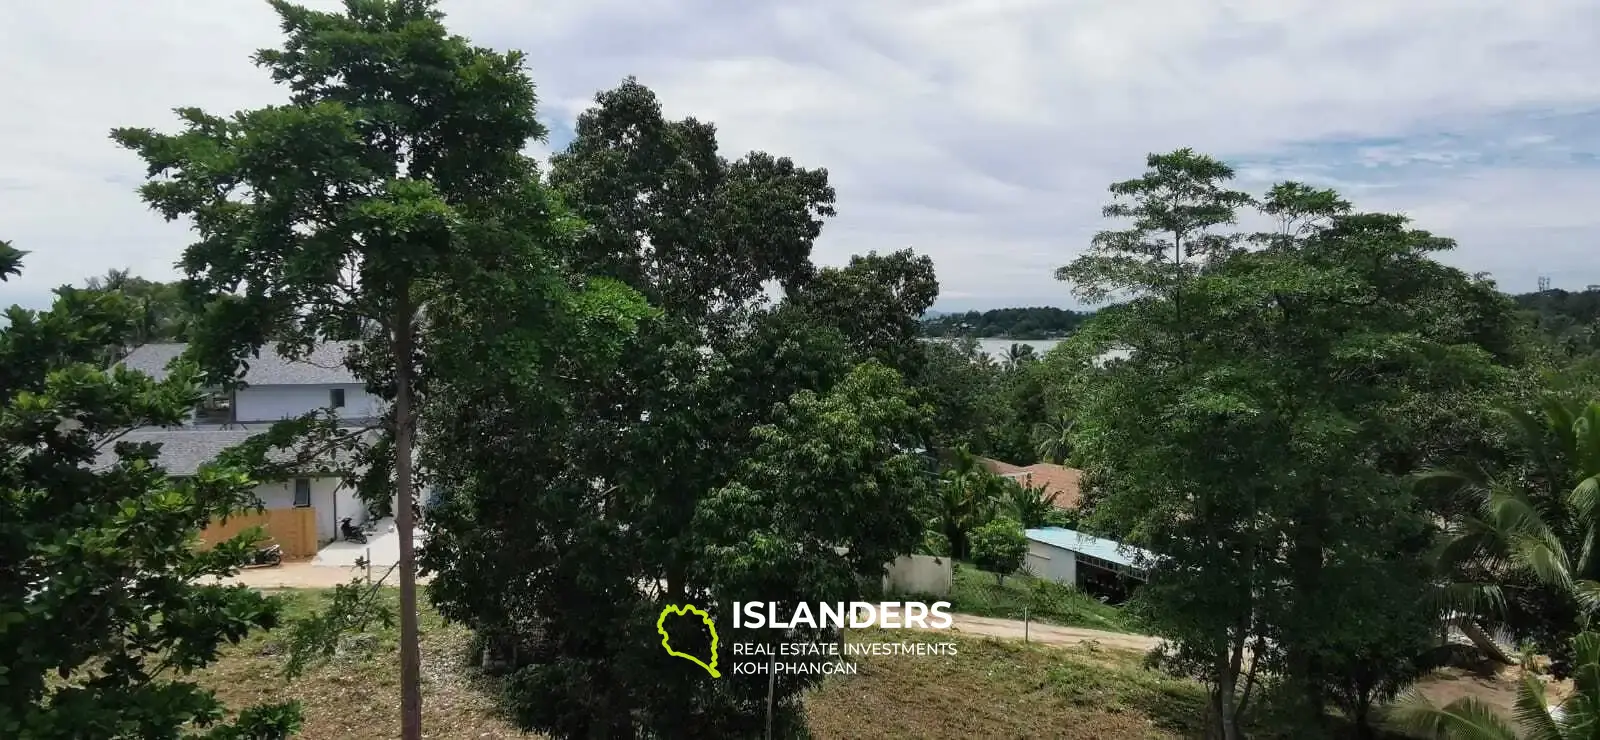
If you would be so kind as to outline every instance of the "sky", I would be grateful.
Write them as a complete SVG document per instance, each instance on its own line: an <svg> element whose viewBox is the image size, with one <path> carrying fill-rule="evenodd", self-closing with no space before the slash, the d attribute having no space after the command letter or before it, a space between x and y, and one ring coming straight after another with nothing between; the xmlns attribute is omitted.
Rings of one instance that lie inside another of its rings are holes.
<svg viewBox="0 0 1600 740"><path fill-rule="evenodd" d="M759 149L829 171L839 211L815 246L816 262L842 265L852 254L910 248L933 257L942 286L938 310L1077 304L1052 274L1112 223L1100 217L1110 183L1140 175L1146 153L1191 147L1233 164L1239 188L1258 193L1284 179L1337 188L1363 210L1406 213L1421 227L1459 241L1442 260L1473 272L1489 272L1507 292L1533 291L1540 275L1569 290L1600 282L1600 5L1579 0L820 0L783 3L751 0L442 0L451 28L482 46L526 51L551 139L537 150L561 149L595 94L633 74L658 94L668 115L714 121L726 157ZM6 2L0 45L0 237L30 252L22 278L0 284L0 305L45 306L52 287L121 267L151 279L168 279L191 234L183 222L166 223L136 197L144 165L107 138L113 126L176 128L172 108L192 105L218 114L283 102L285 96L248 57L280 41L274 13L263 0L54 0Z"/></svg>

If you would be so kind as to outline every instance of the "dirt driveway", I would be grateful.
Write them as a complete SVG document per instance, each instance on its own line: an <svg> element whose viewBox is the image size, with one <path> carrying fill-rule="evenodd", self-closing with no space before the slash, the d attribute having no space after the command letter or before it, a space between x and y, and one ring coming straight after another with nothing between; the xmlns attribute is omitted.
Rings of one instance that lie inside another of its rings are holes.
<svg viewBox="0 0 1600 740"><path fill-rule="evenodd" d="M363 578L368 574L364 568L315 565L310 561L284 562L276 567L243 570L225 582L263 589L302 588L329 588L349 582L355 578ZM398 585L398 571L388 572L388 567L373 567L371 575L375 580L381 578L389 585ZM431 579L424 577L418 579L419 583L424 583Z"/></svg>
<svg viewBox="0 0 1600 740"><path fill-rule="evenodd" d="M1086 642L1095 642L1104 647L1142 652L1146 652L1156 647L1160 642L1157 638L1141 635L1053 625L1034 622L1025 626L1027 639L1031 642L1050 645L1076 646ZM1022 621L957 614L953 614L952 631L965 635L975 635L1020 640L1024 639L1025 625Z"/></svg>

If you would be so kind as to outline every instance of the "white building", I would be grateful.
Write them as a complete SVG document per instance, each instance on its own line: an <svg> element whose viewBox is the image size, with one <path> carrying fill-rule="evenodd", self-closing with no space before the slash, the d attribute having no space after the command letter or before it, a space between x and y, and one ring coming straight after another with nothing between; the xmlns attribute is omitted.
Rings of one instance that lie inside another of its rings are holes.
<svg viewBox="0 0 1600 740"><path fill-rule="evenodd" d="M206 408L197 409L191 421L195 425L214 425L236 427L293 418L318 409L331 409L342 418L355 422L369 420L383 414L383 401L365 390L365 385L345 367L345 356L354 343L341 341L319 344L304 358L290 360L277 353L276 345L263 346L259 357L247 358L242 387L223 395L219 393ZM141 345L122 360L122 365L158 378L163 377L169 364L188 347L181 342Z"/></svg>
<svg viewBox="0 0 1600 740"><path fill-rule="evenodd" d="M1150 562L1155 556L1141 549L1060 527L1045 527L1025 530L1029 546L1025 569L1035 577L1069 585L1087 591L1094 591L1096 585L1114 582L1141 581L1145 578L1143 564Z"/></svg>
<svg viewBox="0 0 1600 740"><path fill-rule="evenodd" d="M214 394L212 400L192 415L188 424L178 428L140 428L125 434L119 441L160 443L160 462L172 477L192 476L202 464L214 460L219 453L267 430L274 422L325 409L353 427L382 416L385 401L365 391L365 385L345 368L345 355L353 342L328 342L316 347L307 357L292 361L278 354L275 344L263 347L258 357L248 358L242 386L225 394ZM366 507L337 474L308 472L305 476L261 484L255 491L264 509L313 509L318 542L327 542L338 538L338 522L346 516L361 524L367 521ZM120 364L158 378L165 376L168 365L186 349L184 343L147 344L132 351ZM114 462L114 455L110 449L103 451L102 464ZM330 468L342 461L329 456L319 461ZM290 453L284 450L276 459L287 463Z"/></svg>

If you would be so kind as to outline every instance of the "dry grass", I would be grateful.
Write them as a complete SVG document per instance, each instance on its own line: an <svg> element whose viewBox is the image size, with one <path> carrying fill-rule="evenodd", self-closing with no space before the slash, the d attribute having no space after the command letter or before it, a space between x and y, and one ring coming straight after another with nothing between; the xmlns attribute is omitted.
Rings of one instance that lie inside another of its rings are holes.
<svg viewBox="0 0 1600 740"><path fill-rule="evenodd" d="M957 642L958 656L862 657L858 675L832 679L805 701L815 737L821 740L853 738L1180 738L1199 700L1198 687L1137 669L1137 656L1114 650L1029 646L1008 641L901 631L852 634L851 640ZM393 738L398 735L398 671L395 630L378 628L335 658L290 682L282 676L284 635L257 635L227 652L224 660L198 676L235 709L270 701L299 700L305 717L302 739ZM425 608L422 617L425 731L428 738L454 740L538 737L517 732L496 710L494 682L470 668L469 635ZM286 591L292 611L304 612L324 599L322 590Z"/></svg>
<svg viewBox="0 0 1600 740"><path fill-rule="evenodd" d="M260 703L293 699L301 703L305 721L300 738L307 740L334 740L399 737L397 630L378 628L370 635L351 640L346 651L291 682L282 676L284 634L256 635L231 650L223 661L199 674L198 679L236 710ZM534 737L519 732L496 711L493 683L469 668L469 635L461 628L445 624L431 609L422 609L421 640L425 737L435 740L483 740ZM286 591L292 612L308 610L325 598L321 590Z"/></svg>
<svg viewBox="0 0 1600 740"><path fill-rule="evenodd" d="M955 642L959 652L954 656L860 657L857 676L832 676L804 702L813 736L819 740L898 738L1045 738L1104 740L1195 737L1204 702L1201 686L1140 668L1140 654L1088 644L1073 646L1026 645L1016 641L916 631L854 631L850 641ZM341 654L292 682L282 677L284 634L257 635L227 652L223 661L197 675L235 710L268 701L299 700L306 721L300 738L316 740L398 737L398 666L395 629L375 628L372 634L351 641ZM425 736L437 740L479 740L540 737L519 732L496 709L497 683L470 668L469 634L424 608L422 618ZM1424 693L1437 702L1469 694L1506 705L1512 681L1440 675L1425 683ZM309 589L286 591L292 611L305 611L323 600L325 591Z"/></svg>

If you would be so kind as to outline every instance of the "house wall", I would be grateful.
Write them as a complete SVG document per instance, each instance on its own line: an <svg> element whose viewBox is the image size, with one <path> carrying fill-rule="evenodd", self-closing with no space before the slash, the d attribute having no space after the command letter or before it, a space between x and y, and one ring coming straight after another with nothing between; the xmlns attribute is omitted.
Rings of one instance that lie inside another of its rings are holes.
<svg viewBox="0 0 1600 740"><path fill-rule="evenodd" d="M329 517L333 523L335 535L338 531L338 522L344 518L350 517L355 525L361 525L368 520L366 505L358 497L355 487L339 486L335 492L333 516Z"/></svg>
<svg viewBox="0 0 1600 740"><path fill-rule="evenodd" d="M1038 578L1074 586L1077 586L1076 553L1041 542L1030 540L1025 569Z"/></svg>
<svg viewBox="0 0 1600 740"><path fill-rule="evenodd" d="M346 502L348 498L353 497L353 493L343 493L342 481L337 477L320 477L311 479L311 506L315 511L316 529L319 542L328 542L336 539L338 532L338 520L345 516L352 516L358 523L365 521L364 507L350 508ZM292 479L288 481L261 484L254 490L265 509L294 508L294 484Z"/></svg>
<svg viewBox="0 0 1600 740"><path fill-rule="evenodd" d="M341 388L345 390L345 404L340 414L352 418L372 417L382 414L382 400L366 391L362 384L322 385L267 385L251 386L238 390L234 399L234 419L239 422L273 421L300 416L311 411L327 407L330 402L330 389Z"/></svg>
<svg viewBox="0 0 1600 740"><path fill-rule="evenodd" d="M884 588L886 592L896 594L932 595L942 597L948 596L952 586L953 568L951 559L922 555L900 556L885 569Z"/></svg>

